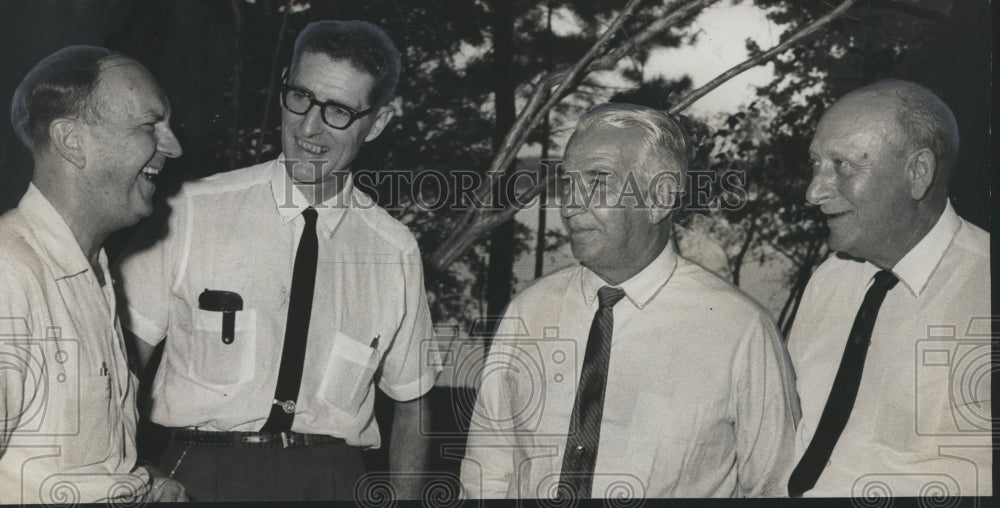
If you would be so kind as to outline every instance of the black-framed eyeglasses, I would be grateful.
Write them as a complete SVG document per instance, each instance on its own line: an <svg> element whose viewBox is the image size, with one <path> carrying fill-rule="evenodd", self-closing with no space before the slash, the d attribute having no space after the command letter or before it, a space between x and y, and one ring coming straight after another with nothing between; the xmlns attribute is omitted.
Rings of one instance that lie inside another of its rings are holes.
<svg viewBox="0 0 1000 508"><path fill-rule="evenodd" d="M306 115L314 104L320 107L321 117L325 124L335 129L341 130L346 129L356 120L372 112L374 108L369 108L362 111L357 111L347 106L332 101L324 102L319 102L311 92L291 86L284 82L281 86L281 102L284 108L297 115Z"/></svg>

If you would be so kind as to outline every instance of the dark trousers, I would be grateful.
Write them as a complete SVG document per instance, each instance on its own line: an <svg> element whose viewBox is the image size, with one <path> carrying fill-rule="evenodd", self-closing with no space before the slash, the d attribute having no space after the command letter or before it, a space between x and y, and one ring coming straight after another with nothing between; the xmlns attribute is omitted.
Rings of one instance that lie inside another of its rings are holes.
<svg viewBox="0 0 1000 508"><path fill-rule="evenodd" d="M342 442L317 444L303 447L228 447L192 445L170 442L156 465L166 474L170 474L185 487L188 495L194 501L354 500L354 488L365 472L362 454L359 449Z"/></svg>

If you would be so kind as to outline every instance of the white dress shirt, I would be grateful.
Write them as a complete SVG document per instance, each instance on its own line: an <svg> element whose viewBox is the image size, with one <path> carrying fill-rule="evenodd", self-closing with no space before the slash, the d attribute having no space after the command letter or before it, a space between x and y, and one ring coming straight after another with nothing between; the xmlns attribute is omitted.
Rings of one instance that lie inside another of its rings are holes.
<svg viewBox="0 0 1000 508"><path fill-rule="evenodd" d="M627 296L614 306L614 327L592 497L707 497L784 495L784 470L790 466L795 419L798 411L792 370L780 335L764 310L732 285L676 253L671 242L651 264L620 286ZM589 330L597 308L596 293L605 283L591 270L577 265L544 277L523 290L510 304L494 338L485 366L461 471L464 494L468 497L554 498Z"/></svg>
<svg viewBox="0 0 1000 508"><path fill-rule="evenodd" d="M153 385L151 419L160 425L214 431L257 431L265 424L273 399L284 338L294 258L305 220L300 215L308 202L289 180L280 159L187 184L171 202L166 234L149 248L147 236L162 235L152 223L135 240L119 265L126 308L122 318L127 328L152 346L167 338L163 358ZM344 190L317 208L318 261L312 313L293 431L341 437L353 446L379 447L379 432L373 416L374 382L393 399L404 401L418 398L432 387L440 369L421 352L433 337L417 244L410 231L347 181ZM241 295L245 308L235 314L235 340L229 345L221 341L222 313L199 309L198 297L204 289L232 291Z"/></svg>
<svg viewBox="0 0 1000 508"><path fill-rule="evenodd" d="M885 296L874 328L857 397L851 416L814 488L804 496L833 496L888 495L903 496L991 494L990 387L990 303L989 234L958 217L949 204L930 232L891 269L901 281ZM868 263L835 256L824 262L814 273L804 293L789 340L789 350L798 378L797 385L803 412L796 437L796 462L801 458L812 439L832 387L854 318L878 268Z"/></svg>
<svg viewBox="0 0 1000 508"><path fill-rule="evenodd" d="M108 282L102 287L68 226L53 206L32 183L17 208L0 217L0 369L0 504L56 503L65 505L142 497L148 489L148 472L136 466L135 434L137 416L134 397L136 378L129 370L104 251L99 252L99 264Z"/></svg>

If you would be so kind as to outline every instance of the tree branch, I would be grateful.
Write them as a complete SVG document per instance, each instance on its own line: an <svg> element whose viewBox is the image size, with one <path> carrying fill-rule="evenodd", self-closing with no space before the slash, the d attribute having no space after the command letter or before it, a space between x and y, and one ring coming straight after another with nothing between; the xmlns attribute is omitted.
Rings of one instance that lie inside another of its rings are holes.
<svg viewBox="0 0 1000 508"><path fill-rule="evenodd" d="M278 65L281 49L283 42L293 4L295 0L290 0L286 6L283 14L274 51L272 55L271 70L269 77L267 91L261 123L261 127L257 138L255 162L258 164L263 156L263 142L275 90L276 80L278 73Z"/></svg>
<svg viewBox="0 0 1000 508"><path fill-rule="evenodd" d="M485 193L489 191L516 155L542 112L547 111L553 107L562 92L570 89L574 82L585 74L590 63L597 58L599 52L621 27L625 20L634 12L641 0L630 0L605 31L576 64L567 71L549 79L543 79L531 98L516 120L514 125L505 138L486 175L487 179L484 183ZM561 82L555 92L550 95L545 85L557 79ZM547 95L549 99L542 103Z"/></svg>
<svg viewBox="0 0 1000 508"><path fill-rule="evenodd" d="M550 72L540 78L531 97L508 133L491 163L486 180L476 192L483 202L487 198L505 168L509 165L540 118L579 84L583 77L591 72L612 66L629 51L666 29L696 9L703 8L717 0L692 0L681 6L669 15L649 25L638 34L600 58L594 57L620 27L626 17L636 9L637 0L631 0L600 38L571 69ZM462 219L459 225L429 258L430 264L439 270L447 267L482 235L496 225L512 218L518 211L517 203L526 203L542 192L545 180L515 199L515 204L499 211L483 208L470 210ZM809 36L842 14L859 0L846 0L830 12L793 35L782 43L735 66L703 86L685 95L669 112L674 113L681 111L726 81L748 69L765 62L805 37ZM555 83L560 83L555 92L549 93ZM547 178L555 178L551 173Z"/></svg>
<svg viewBox="0 0 1000 508"><path fill-rule="evenodd" d="M704 85L686 94L673 106L669 109L669 113L679 113L704 96L722 84L739 74L751 68L764 63L802 39L814 33L827 24L841 15L859 0L845 0L831 11L811 24L794 34L785 41L764 52L754 56L731 68Z"/></svg>

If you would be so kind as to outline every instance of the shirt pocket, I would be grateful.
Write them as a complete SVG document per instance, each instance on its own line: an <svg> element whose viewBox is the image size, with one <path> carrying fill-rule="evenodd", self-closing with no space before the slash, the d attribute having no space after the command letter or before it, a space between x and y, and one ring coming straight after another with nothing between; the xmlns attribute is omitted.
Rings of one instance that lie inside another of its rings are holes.
<svg viewBox="0 0 1000 508"><path fill-rule="evenodd" d="M213 385L226 386L238 384L251 380L255 374L255 359L257 327L257 313L253 308L235 312L234 339L231 344L225 344L222 340L223 313L219 312L194 309L194 328L191 349L195 356L189 360L188 372L193 377Z"/></svg>
<svg viewBox="0 0 1000 508"><path fill-rule="evenodd" d="M337 410L353 417L357 414L372 385L372 379L380 360L378 349L356 340L338 331L335 335L331 352L320 388L322 397Z"/></svg>

